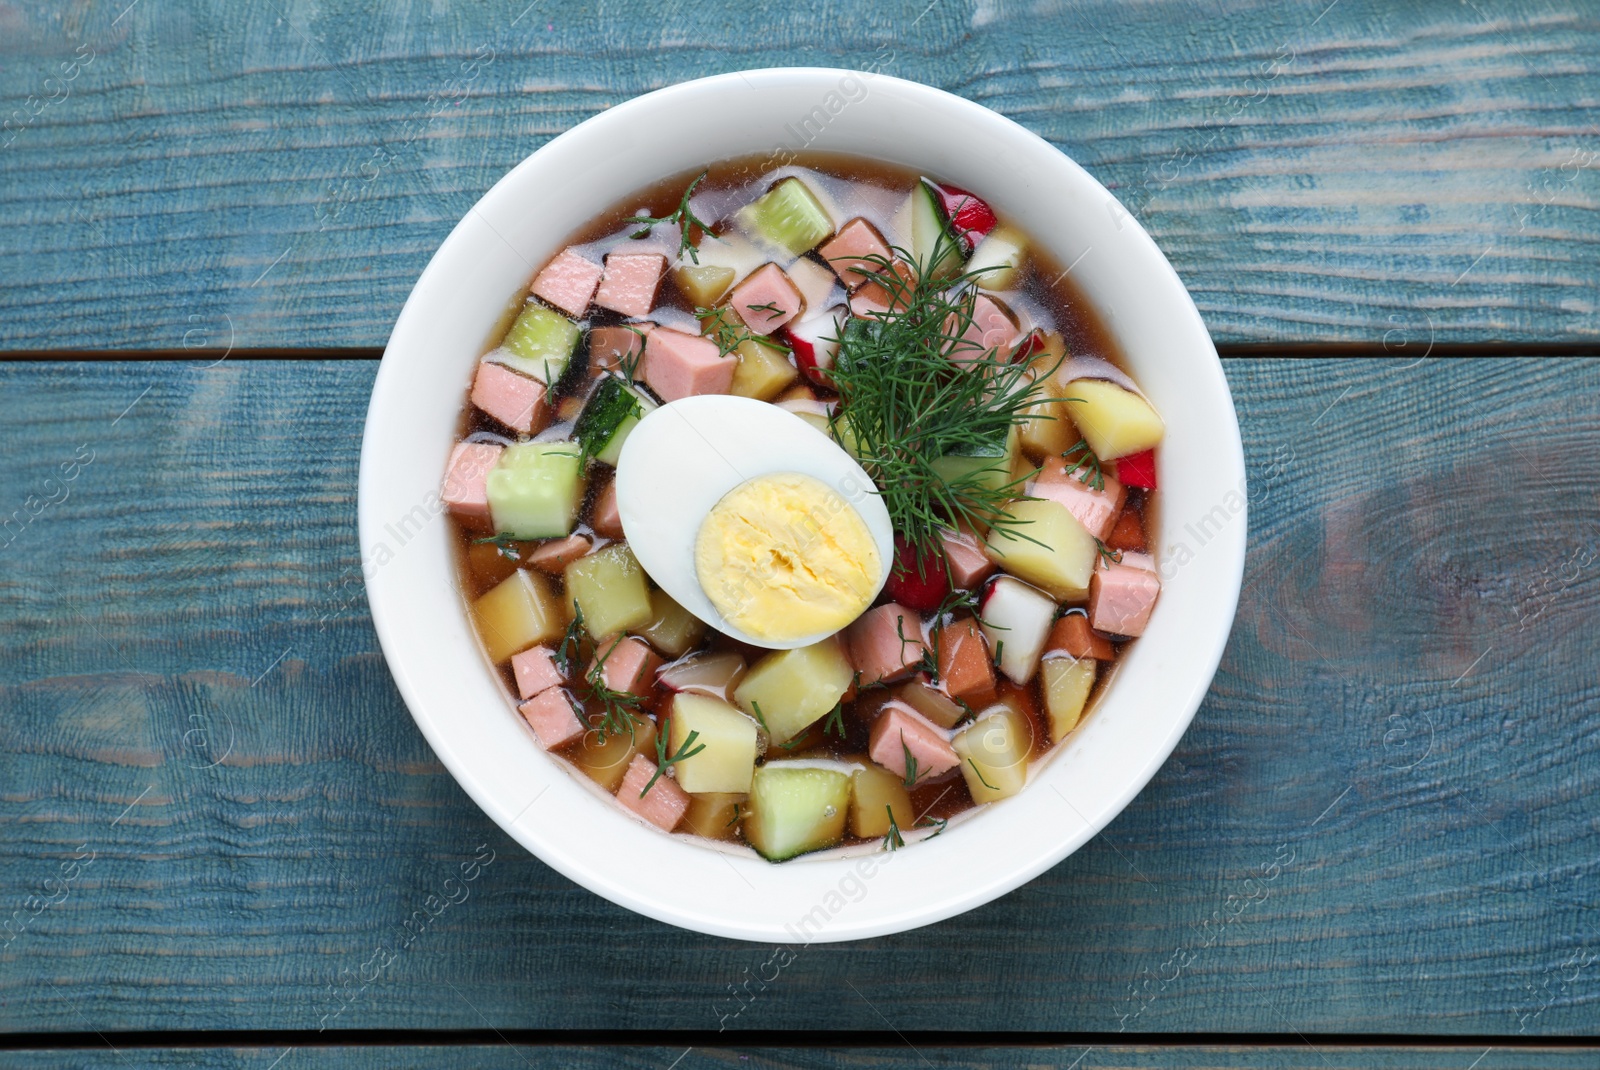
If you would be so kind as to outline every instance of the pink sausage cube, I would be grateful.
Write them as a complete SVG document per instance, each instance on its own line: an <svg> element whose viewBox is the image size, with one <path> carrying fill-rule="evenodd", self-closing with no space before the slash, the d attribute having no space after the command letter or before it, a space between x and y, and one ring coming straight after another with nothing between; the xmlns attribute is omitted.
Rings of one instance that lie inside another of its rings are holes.
<svg viewBox="0 0 1600 1070"><path fill-rule="evenodd" d="M549 689L564 683L564 677L556 664L554 652L547 646L536 646L516 654L511 660L511 665L520 695L523 699L530 699Z"/></svg>
<svg viewBox="0 0 1600 1070"><path fill-rule="evenodd" d="M459 443L452 449L441 497L451 512L456 516L489 522L490 517L486 489L487 475L499 459L503 447L489 443Z"/></svg>
<svg viewBox="0 0 1600 1070"><path fill-rule="evenodd" d="M571 698L562 688L552 686L519 706L519 710L534 732L540 743L548 750L557 749L582 736L586 729L579 716Z"/></svg>
<svg viewBox="0 0 1600 1070"><path fill-rule="evenodd" d="M1122 563L1101 562L1091 577L1089 611L1090 622L1094 630L1109 635L1140 636L1144 631L1160 591L1160 581L1153 569L1140 566L1154 562L1145 554L1124 553Z"/></svg>
<svg viewBox="0 0 1600 1070"><path fill-rule="evenodd" d="M857 218L847 222L834 237L820 247L818 251L823 259L837 274L846 287L852 289L868 281L870 274L884 271L884 263L890 259L892 253L880 233L865 219Z"/></svg>
<svg viewBox="0 0 1600 1070"><path fill-rule="evenodd" d="M722 356L716 344L709 339L668 328L658 328L649 332L645 347L643 376L646 382L664 401L671 402L687 396L728 393L738 362L735 358Z"/></svg>
<svg viewBox="0 0 1600 1070"><path fill-rule="evenodd" d="M1095 491L1091 482L1084 482L1085 477L1092 478L1092 470L1085 467L1069 475L1069 463L1060 457L1050 457L1029 491L1032 495L1053 500L1064 506L1094 537L1104 541L1109 535L1124 505L1126 494L1124 486L1110 475L1103 474L1104 489Z"/></svg>
<svg viewBox="0 0 1600 1070"><path fill-rule="evenodd" d="M471 403L507 427L525 435L536 433L547 424L549 413L544 384L515 372L502 365L486 361L479 364L470 397Z"/></svg>
<svg viewBox="0 0 1600 1070"><path fill-rule="evenodd" d="M655 325L646 322L620 326L612 326L592 328L589 333L589 350L592 363L598 370L618 370L625 365L635 365L642 354L644 343L644 335Z"/></svg>
<svg viewBox="0 0 1600 1070"><path fill-rule="evenodd" d="M908 673L923 658L924 646L921 640L920 617L914 612L893 602L868 610L848 628L847 641L852 663L859 672L861 685L870 685L900 677Z"/></svg>
<svg viewBox="0 0 1600 1070"><path fill-rule="evenodd" d="M568 248L554 258L536 277L531 288L532 293L575 318L582 318L600 282L602 268Z"/></svg>
<svg viewBox="0 0 1600 1070"><path fill-rule="evenodd" d="M663 661L646 642L634 636L624 636L598 642L595 657L585 675L585 679L592 679L599 665L599 680L612 691L629 693L643 697L648 695L654 685L656 671Z"/></svg>
<svg viewBox="0 0 1600 1070"><path fill-rule="evenodd" d="M1016 320L1005 306L987 294L981 293L975 299L971 321L961 334L960 340L953 344L949 354L951 360L960 365L967 365L986 357L994 349L994 359L1002 363L1009 360L1013 346L1021 333ZM952 316L946 330L953 334L957 325Z"/></svg>
<svg viewBox="0 0 1600 1070"><path fill-rule="evenodd" d="M576 534L546 542L530 553L527 560L530 565L543 571L555 575L562 575L567 564L586 555L592 546L592 541L586 535Z"/></svg>
<svg viewBox="0 0 1600 1070"><path fill-rule="evenodd" d="M939 536L946 555L952 586L959 589L974 589L995 570L996 566L983 550L981 542L970 531L945 529Z"/></svg>
<svg viewBox="0 0 1600 1070"><path fill-rule="evenodd" d="M938 776L959 765L959 758L942 730L916 712L900 706L887 706L873 726L870 737L869 755L873 761L904 778L907 774L907 751L916 762L916 781Z"/></svg>
<svg viewBox="0 0 1600 1070"><path fill-rule="evenodd" d="M666 257L653 253L610 253L605 258L604 272L594 299L599 306L635 318L646 316L654 306L659 285L666 268Z"/></svg>
<svg viewBox="0 0 1600 1070"><path fill-rule="evenodd" d="M590 524L597 534L609 539L623 539L625 535L620 518L615 480L613 478L596 496L591 511Z"/></svg>
<svg viewBox="0 0 1600 1070"><path fill-rule="evenodd" d="M627 809L665 831L671 832L682 818L688 807L690 799L672 777L664 774L656 779L641 799L641 794L656 772L656 764L641 754L634 757L617 792L617 799Z"/></svg>
<svg viewBox="0 0 1600 1070"><path fill-rule="evenodd" d="M792 321L804 308L803 296L785 272L775 264L768 263L747 277L734 288L729 299L729 305L752 332L764 336Z"/></svg>

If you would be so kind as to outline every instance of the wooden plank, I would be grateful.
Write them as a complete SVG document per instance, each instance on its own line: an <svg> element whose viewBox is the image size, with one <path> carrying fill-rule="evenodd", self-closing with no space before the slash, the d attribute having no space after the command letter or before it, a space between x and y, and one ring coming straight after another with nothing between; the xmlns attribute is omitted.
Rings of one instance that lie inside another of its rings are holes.
<svg viewBox="0 0 1600 1070"><path fill-rule="evenodd" d="M292 8L186 0L135 8L107 5L60 17L50 7L15 6L9 15L1 112L24 124L0 138L0 342L3 349L380 346L424 261L485 188L551 136L634 94L693 77L742 68L797 64L853 65L933 83L993 107L1050 139L1118 193L1173 259L1219 341L1382 341L1394 348L1476 340L1600 341L1595 292L1600 282L1600 151L1593 114L1600 87L1600 20L1563 0L1388 5L1379 0L1305 0L1231 8L1169 0L1141 4L942 0L775 10L764 18L736 0L595 6L575 0L537 0L372 14L353 0Z"/></svg>
<svg viewBox="0 0 1600 1070"><path fill-rule="evenodd" d="M1600 782L1600 708L1591 641L1600 617L1594 534L1600 515L1600 361L1250 361L1226 365L1242 414L1254 502L1246 594L1223 667L1192 729L1156 779L1100 838L1012 896L939 926L889 938L776 952L681 932L600 901L526 856L486 821L430 754L394 691L365 614L353 521L358 434L375 365L365 362L0 364L0 438L13 445L0 474L0 503L39 510L0 555L0 917L29 920L0 950L0 1031L368 1028L1014 1030L1593 1034L1600 1004L1593 809ZM464 899L414 932L403 923L481 850L494 852Z"/></svg>
<svg viewBox="0 0 1600 1070"><path fill-rule="evenodd" d="M84 1050L7 1052L7 1062L17 1070L118 1067L266 1070L301 1070L308 1066L354 1070L371 1067L386 1070L432 1070L440 1066L468 1066L490 1070L827 1070L858 1067L897 1070L931 1067L958 1067L973 1070L1380 1070L1585 1070L1595 1064L1594 1050L1522 1049L1506 1050L1458 1047L1415 1049L1386 1047L1332 1048L1311 1042L1297 1047L1082 1047L942 1048L925 1044L896 1048L812 1049L541 1046L509 1043L496 1046L376 1046L370 1047Z"/></svg>

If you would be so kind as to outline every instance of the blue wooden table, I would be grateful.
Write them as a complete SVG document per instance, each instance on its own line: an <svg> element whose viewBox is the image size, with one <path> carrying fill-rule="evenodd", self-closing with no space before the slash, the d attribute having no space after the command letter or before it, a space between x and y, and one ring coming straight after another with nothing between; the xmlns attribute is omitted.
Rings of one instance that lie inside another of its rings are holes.
<svg viewBox="0 0 1600 1070"><path fill-rule="evenodd" d="M483 5L93 0L0 6L0 444L0 1045L4 1066L874 1066L1574 1068L1600 1066L1600 498L1600 12L1532 0L1212 4L954 0L769 8L727 0ZM357 443L380 348L413 279L451 226L497 177L551 136L631 95L697 75L784 63L872 67L967 95L1039 131L1113 189L1174 261L1216 337L1240 410L1253 498L1245 594L1222 669L1192 728L1160 775L1100 837L1027 887L968 915L900 937L807 948L774 979L765 948L689 934L611 906L534 861L484 818L431 755L394 691L365 610L354 521ZM461 901L417 933L402 921L471 857L492 858Z"/></svg>

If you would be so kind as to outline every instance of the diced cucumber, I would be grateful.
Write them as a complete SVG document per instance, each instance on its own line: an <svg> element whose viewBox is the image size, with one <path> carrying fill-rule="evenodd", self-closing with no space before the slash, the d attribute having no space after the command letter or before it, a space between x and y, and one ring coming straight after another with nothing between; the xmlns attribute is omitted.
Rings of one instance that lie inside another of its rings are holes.
<svg viewBox="0 0 1600 1070"><path fill-rule="evenodd" d="M559 382L581 337L581 331L575 322L537 303L529 303L517 317L501 343L502 352L496 355L496 359L552 387Z"/></svg>
<svg viewBox="0 0 1600 1070"><path fill-rule="evenodd" d="M936 191L925 180L917 182L910 195L909 210L911 226L912 253L920 270L936 279L951 278L961 271L963 259L960 243L946 219Z"/></svg>
<svg viewBox="0 0 1600 1070"><path fill-rule="evenodd" d="M615 466L626 438L642 417L658 406L639 390L619 378L608 376L601 379L587 401L574 426L574 438L580 443L584 453L604 463Z"/></svg>
<svg viewBox="0 0 1600 1070"><path fill-rule="evenodd" d="M791 177L785 179L740 212L739 217L742 225L757 236L797 256L803 255L831 236L834 229L829 215L809 188L798 178Z"/></svg>
<svg viewBox="0 0 1600 1070"><path fill-rule="evenodd" d="M992 490L1000 490L1013 480L1013 469L1019 446L1017 428L1013 424L1004 438L963 448L958 452L939 457L932 462L933 470L952 485L969 480Z"/></svg>
<svg viewBox="0 0 1600 1070"><path fill-rule="evenodd" d="M755 770L744 828L745 839L768 860L781 861L803 853L835 845L842 839L849 810L851 779L844 771L782 761L768 763Z"/></svg>
<svg viewBox="0 0 1600 1070"><path fill-rule="evenodd" d="M508 446L486 478L486 490L491 515L496 531L520 539L538 539L570 535L583 495L583 465L579 447L571 442L531 442Z"/></svg>

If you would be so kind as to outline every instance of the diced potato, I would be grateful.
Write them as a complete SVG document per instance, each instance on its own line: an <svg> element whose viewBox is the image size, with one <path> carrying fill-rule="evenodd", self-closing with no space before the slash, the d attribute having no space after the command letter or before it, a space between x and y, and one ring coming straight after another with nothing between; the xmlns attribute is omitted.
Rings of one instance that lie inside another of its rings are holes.
<svg viewBox="0 0 1600 1070"><path fill-rule="evenodd" d="M690 802L681 827L683 831L710 839L729 840L736 838L746 795L738 793L704 793L691 795Z"/></svg>
<svg viewBox="0 0 1600 1070"><path fill-rule="evenodd" d="M734 354L738 361L729 392L734 395L753 398L764 401L772 400L796 379L799 373L783 351L750 339L735 347Z"/></svg>
<svg viewBox="0 0 1600 1070"><path fill-rule="evenodd" d="M775 745L788 741L829 712L851 686L854 669L837 636L831 636L809 646L770 653L755 663L735 690L734 700L741 709L764 722Z"/></svg>
<svg viewBox="0 0 1600 1070"><path fill-rule="evenodd" d="M1143 398L1114 383L1102 380L1079 379L1066 384L1065 395L1073 400L1067 403L1070 416L1080 433L1100 460L1106 461L1141 452L1159 444L1164 434L1164 424L1161 418Z"/></svg>
<svg viewBox="0 0 1600 1070"><path fill-rule="evenodd" d="M1032 744L1032 727L1025 715L1012 706L1002 706L984 715L953 738L952 745L961 760L961 769L974 802L987 803L1014 795L1024 787Z"/></svg>
<svg viewBox="0 0 1600 1070"><path fill-rule="evenodd" d="M780 861L803 853L835 845L843 838L851 794L851 777L843 771L800 763L772 761L756 770L748 802L749 812L744 824L745 839L768 860Z"/></svg>
<svg viewBox="0 0 1600 1070"><path fill-rule="evenodd" d="M559 638L562 634L569 618L543 575L525 570L519 570L473 603L473 615L478 633L491 660L498 663L534 645Z"/></svg>
<svg viewBox="0 0 1600 1070"><path fill-rule="evenodd" d="M1065 396L1064 384L1057 375L1064 367L1067 357L1067 348L1063 336L1056 331L1042 332L1043 347L1032 354L1028 359L1030 368L1041 378L1048 377L1052 380L1045 388L1050 396Z"/></svg>
<svg viewBox="0 0 1600 1070"><path fill-rule="evenodd" d="M581 608L583 624L590 636L598 637L640 629L652 620L653 612L645 573L626 544L613 544L573 562L564 571L569 618Z"/></svg>
<svg viewBox="0 0 1600 1070"><path fill-rule="evenodd" d="M1077 726L1096 678L1096 663L1092 658L1050 657L1041 661L1041 676L1052 741L1059 742Z"/></svg>
<svg viewBox="0 0 1600 1070"><path fill-rule="evenodd" d="M965 271L975 275L977 284L980 288L991 291L1011 290L1015 285L1026 247L1026 238L1018 231L1008 226L1001 225L996 227L979 242L967 264Z"/></svg>
<svg viewBox="0 0 1600 1070"><path fill-rule="evenodd" d="M1066 507L1051 499L1017 500L1007 505L1007 512L1019 522L1015 525L998 525L989 532L986 542L988 553L1005 571L1045 589L1055 597L1067 600L1081 600L1087 597L1089 584L1099 552L1095 540Z"/></svg>
<svg viewBox="0 0 1600 1070"><path fill-rule="evenodd" d="M969 711L940 688L919 677L904 684L896 693L896 697L910 706L929 720L944 729L953 728Z"/></svg>
<svg viewBox="0 0 1600 1070"><path fill-rule="evenodd" d="M685 260L674 269L673 278L678 288L695 307L710 307L722 298L732 286L737 276L733 267L707 263L695 264Z"/></svg>
<svg viewBox="0 0 1600 1070"><path fill-rule="evenodd" d="M1019 428L1019 444L1024 454L1037 460L1062 454L1074 441L1074 429L1068 417L1065 402L1049 399L1062 397L1055 380L1046 376L1036 379L1035 397L1040 398L1022 411L1026 418Z"/></svg>
<svg viewBox="0 0 1600 1070"><path fill-rule="evenodd" d="M709 696L685 692L675 695L671 704L669 756L682 752L691 733L695 733L694 754L675 762L676 777L680 788L692 793L715 792L748 793L757 754L757 726L749 717L722 700Z"/></svg>
<svg viewBox="0 0 1600 1070"><path fill-rule="evenodd" d="M915 821L915 813L909 795L901 777L876 765L869 765L854 772L850 814L850 828L855 837L874 838L888 835L890 828L890 812L892 811L895 824L902 834L911 830Z"/></svg>
<svg viewBox="0 0 1600 1070"><path fill-rule="evenodd" d="M670 657L681 657L698 644L705 634L705 624L660 589L650 592L651 618L648 623L636 629L636 633L647 640L657 651Z"/></svg>
<svg viewBox="0 0 1600 1070"><path fill-rule="evenodd" d="M633 732L610 733L602 743L596 730L586 732L569 756L582 772L610 793L615 794L621 784L634 757L642 753L654 761L657 731L654 723L647 718L640 718L634 722Z"/></svg>

